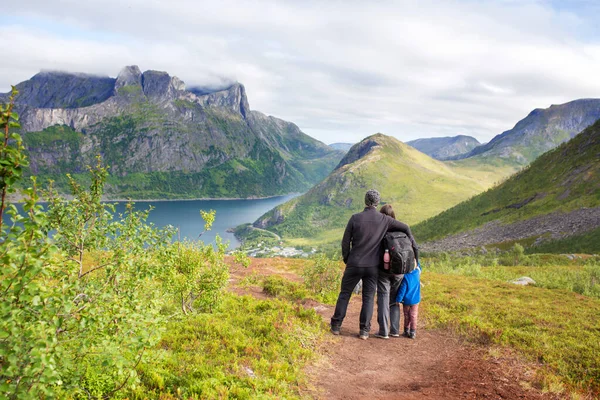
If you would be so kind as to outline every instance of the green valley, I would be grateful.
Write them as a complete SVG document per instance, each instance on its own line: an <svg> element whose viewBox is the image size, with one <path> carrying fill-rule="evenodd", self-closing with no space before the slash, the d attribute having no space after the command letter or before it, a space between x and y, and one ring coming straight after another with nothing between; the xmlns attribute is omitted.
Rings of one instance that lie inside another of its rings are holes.
<svg viewBox="0 0 600 400"><path fill-rule="evenodd" d="M443 163L428 156L394 138L379 133L365 139L350 150L329 177L305 194L277 207L258 220L254 225L274 232L280 235L290 244L301 246L338 242L350 215L364 208L364 193L371 188L379 190L382 196L382 203L392 204L399 219L411 225L432 216L488 188L495 182L514 171L514 166L490 167L481 162L464 161Z"/></svg>

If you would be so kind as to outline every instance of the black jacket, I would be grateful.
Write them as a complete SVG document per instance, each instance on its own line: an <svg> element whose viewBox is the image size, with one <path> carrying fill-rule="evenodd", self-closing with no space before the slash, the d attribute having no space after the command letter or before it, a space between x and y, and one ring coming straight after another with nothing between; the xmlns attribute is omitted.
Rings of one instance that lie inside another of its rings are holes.
<svg viewBox="0 0 600 400"><path fill-rule="evenodd" d="M400 231L406 233L416 250L416 245L409 226L386 215L379 212L373 207L366 207L363 212L352 215L346 227L342 241L342 254L344 263L348 266L359 267L377 267L380 263L380 244L386 232L391 231ZM418 254L414 255L418 258Z"/></svg>

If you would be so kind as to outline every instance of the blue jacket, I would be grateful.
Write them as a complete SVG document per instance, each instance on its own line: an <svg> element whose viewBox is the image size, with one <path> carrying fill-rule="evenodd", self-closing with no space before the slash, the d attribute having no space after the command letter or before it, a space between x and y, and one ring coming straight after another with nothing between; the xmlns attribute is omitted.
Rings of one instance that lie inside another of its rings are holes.
<svg viewBox="0 0 600 400"><path fill-rule="evenodd" d="M398 291L396 302L409 306L418 304L421 300L420 287L420 280L421 270L419 266L409 273L405 274Z"/></svg>

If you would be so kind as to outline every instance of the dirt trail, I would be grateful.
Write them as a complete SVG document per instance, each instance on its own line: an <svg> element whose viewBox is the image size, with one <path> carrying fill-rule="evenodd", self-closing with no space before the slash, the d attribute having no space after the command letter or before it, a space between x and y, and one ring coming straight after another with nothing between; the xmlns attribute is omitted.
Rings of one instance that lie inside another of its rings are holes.
<svg viewBox="0 0 600 400"><path fill-rule="evenodd" d="M372 336L366 341L358 339L358 323L360 308L360 296L353 296L339 337L331 335L322 348L323 359L308 369L309 380L314 387L304 392L307 397L318 399L540 399L552 399L557 397L541 393L529 384L534 374L514 357L492 357L487 347L465 343L446 332L426 329L421 322L415 340L404 338L379 339ZM260 275L278 274L290 279L299 279L291 271L278 271L272 268L275 263L262 260L254 260L249 269L234 269L232 276L234 285L243 276L253 273ZM334 308L313 302L305 305L314 308L328 322ZM250 292L259 297L266 297L258 287L247 289L234 289L238 292ZM374 315L371 332L376 333L377 323Z"/></svg>

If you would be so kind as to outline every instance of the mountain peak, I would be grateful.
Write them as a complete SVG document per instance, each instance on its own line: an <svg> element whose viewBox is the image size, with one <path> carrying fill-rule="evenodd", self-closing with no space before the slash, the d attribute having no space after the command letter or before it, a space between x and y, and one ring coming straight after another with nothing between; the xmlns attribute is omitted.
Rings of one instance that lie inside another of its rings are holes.
<svg viewBox="0 0 600 400"><path fill-rule="evenodd" d="M379 142L383 136L382 134L375 134L364 139L360 142L352 146L336 167L335 170L339 169L346 165L351 164L364 157L371 151L374 147L383 145Z"/></svg>
<svg viewBox="0 0 600 400"><path fill-rule="evenodd" d="M167 72L162 71L148 70L141 75L143 92L147 97L160 100L170 100L175 98L177 93L180 92L185 91L185 83L175 76L171 77Z"/></svg>
<svg viewBox="0 0 600 400"><path fill-rule="evenodd" d="M115 92L120 88L124 86L135 85L142 85L142 74L140 68L136 65L131 65L123 68L119 73L116 80L115 85Z"/></svg>
<svg viewBox="0 0 600 400"><path fill-rule="evenodd" d="M236 82L229 87L218 91L198 96L204 106L225 107L241 114L245 118L247 117L250 111L249 103L247 97L245 88L243 84Z"/></svg>

